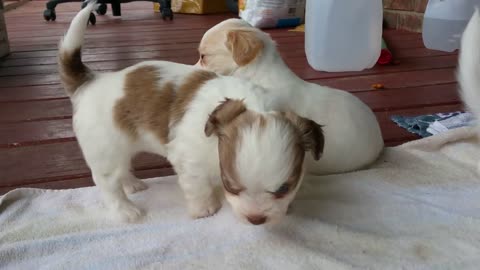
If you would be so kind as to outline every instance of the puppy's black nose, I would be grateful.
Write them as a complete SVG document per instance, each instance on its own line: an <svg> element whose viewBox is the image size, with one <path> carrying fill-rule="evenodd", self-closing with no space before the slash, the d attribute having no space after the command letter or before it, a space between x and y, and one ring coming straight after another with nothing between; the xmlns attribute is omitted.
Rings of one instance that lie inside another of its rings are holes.
<svg viewBox="0 0 480 270"><path fill-rule="evenodd" d="M247 216L248 221L253 224L256 225L260 225L265 223L267 219L265 216Z"/></svg>

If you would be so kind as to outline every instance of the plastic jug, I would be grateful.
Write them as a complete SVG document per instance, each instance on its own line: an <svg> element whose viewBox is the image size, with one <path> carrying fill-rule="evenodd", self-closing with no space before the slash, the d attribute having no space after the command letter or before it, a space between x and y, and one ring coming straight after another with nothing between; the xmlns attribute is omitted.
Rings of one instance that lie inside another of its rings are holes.
<svg viewBox="0 0 480 270"><path fill-rule="evenodd" d="M345 71L359 71L364 69L373 67L377 61L380 55L382 40L382 31L383 9L382 0L307 0L305 24L305 49L308 62L313 69L332 72Z"/></svg>
<svg viewBox="0 0 480 270"><path fill-rule="evenodd" d="M461 36L466 26L474 11L474 6L480 6L480 0L430 0L428 3L424 18L422 34L425 47L436 50L451 52L457 49L459 49Z"/></svg>

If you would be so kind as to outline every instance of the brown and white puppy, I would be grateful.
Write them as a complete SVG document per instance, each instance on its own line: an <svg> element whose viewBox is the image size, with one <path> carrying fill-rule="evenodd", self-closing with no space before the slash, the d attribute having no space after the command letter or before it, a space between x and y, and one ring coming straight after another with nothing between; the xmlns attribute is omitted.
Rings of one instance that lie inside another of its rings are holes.
<svg viewBox="0 0 480 270"><path fill-rule="evenodd" d="M268 89L272 89L274 96L279 99L284 109L293 110L299 115L313 120L318 123L322 123L326 142L324 154L319 161L307 159L307 171L316 174L322 174L337 173L359 169L371 163L376 160L383 148L383 138L376 118L370 108L354 96L344 91L329 88L307 82L299 78L286 66L278 52L275 43L268 34L256 29L241 19L230 19L220 23L207 31L201 41L199 48L200 58L197 65L211 71L246 79Z"/></svg>
<svg viewBox="0 0 480 270"><path fill-rule="evenodd" d="M60 46L59 63L62 81L71 99L74 111L73 124L75 133L95 182L102 192L106 202L121 220L133 221L141 215L141 211L127 198L126 193L131 193L147 188L145 184L133 176L129 169L132 156L141 151L153 152L168 158L178 175L180 185L185 195L190 215L196 219L214 214L221 206L221 201L215 192L216 187L222 186L235 214L245 221L255 224L274 222L284 215L303 179L305 151L310 151L316 160L320 158L324 144L321 127L314 122L290 112L275 111L276 104L265 89L241 79L221 76L191 66L161 61L143 62L117 72L96 73L87 68L81 60L81 48L89 15L95 5L91 3L74 18Z"/></svg>

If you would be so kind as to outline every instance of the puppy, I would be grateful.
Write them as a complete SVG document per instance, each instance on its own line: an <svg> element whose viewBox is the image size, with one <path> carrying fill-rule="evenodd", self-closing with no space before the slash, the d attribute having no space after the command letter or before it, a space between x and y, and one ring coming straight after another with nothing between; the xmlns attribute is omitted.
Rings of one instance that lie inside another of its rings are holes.
<svg viewBox="0 0 480 270"><path fill-rule="evenodd" d="M134 221L143 213L127 198L126 193L132 193L148 187L130 172L131 157L142 150L167 157L178 174L179 182L186 199L189 213L194 219L213 215L221 206L221 201L216 195L215 188L222 185L227 200L232 206L234 212L242 220L256 225L279 220L285 213L303 179L305 151L310 151L317 160L322 154L324 142L321 128L317 123L290 112L275 111L276 103L265 89L241 79L222 76L190 66L160 61L143 62L117 72L94 73L81 61L81 48L90 12L95 8L94 3L89 3L73 20L69 29L59 47L59 66L62 81L73 105L73 125L75 133L95 182L102 192L106 203L121 220Z"/></svg>
<svg viewBox="0 0 480 270"><path fill-rule="evenodd" d="M476 131L480 136L480 65L480 53L479 49L480 43L480 16L478 8L476 8L474 13L463 33L459 57L458 73L457 75L460 87L460 93L463 101L471 113L476 117L477 121ZM480 162L477 167L480 174Z"/></svg>
<svg viewBox="0 0 480 270"><path fill-rule="evenodd" d="M344 91L337 90L306 82L295 75L285 64L277 51L275 42L271 39L269 35L251 26L243 20L237 19L230 19L220 23L207 31L203 37L199 47L200 59L196 65L221 74L244 78L268 89L272 89L276 97L280 99L284 107L324 125L324 132L327 143L321 161L315 162L308 158L307 171L316 174L325 174L345 172L362 168L376 160L384 147L382 135L376 118L370 108L354 96Z"/></svg>

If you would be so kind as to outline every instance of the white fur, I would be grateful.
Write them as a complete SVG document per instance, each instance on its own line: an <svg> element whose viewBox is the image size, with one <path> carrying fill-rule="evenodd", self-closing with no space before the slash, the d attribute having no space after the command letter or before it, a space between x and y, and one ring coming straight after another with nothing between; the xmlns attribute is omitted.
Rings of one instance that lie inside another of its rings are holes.
<svg viewBox="0 0 480 270"><path fill-rule="evenodd" d="M227 97L233 99L243 99L248 109L264 115L267 120L266 128L261 132L255 128L243 132L240 150L237 154L239 179L245 180L246 191L239 196L228 196L227 200L232 204L234 212L245 221L248 215L265 215L269 220L277 220L286 213L287 207L294 196L296 191L281 199L275 199L268 191L274 191L286 181L292 165L291 154L294 133L281 129L275 123L275 117L271 110L276 107L268 92L262 88L239 78L220 76L205 83L198 91L180 122L170 128L169 136L170 142L164 146L151 131L145 130L138 131L139 135L134 141L114 123L113 109L117 101L123 97L125 76L131 71L145 65L158 67L162 73L161 83L167 81L179 85L197 68L185 65L161 61L147 61L117 72L95 74L94 79L81 86L71 97L73 108L73 128L87 163L91 170L94 181L103 193L106 203L120 220L135 221L143 214L128 198L126 193L132 193L148 187L130 172L131 159L137 152L146 151L165 156L173 165L179 177L179 183L185 194L190 215L195 218L213 215L221 206L220 199L214 195L215 188L221 186L218 152L218 139L214 136L207 137L203 131L210 113ZM61 45L60 51L73 50L81 46L88 16L94 4L89 4L86 9L82 10L74 19Z"/></svg>
<svg viewBox="0 0 480 270"><path fill-rule="evenodd" d="M60 47L62 50L69 51L82 47L84 40L84 35L86 30L86 26L89 21L89 17L91 12L96 9L97 6L96 1L90 1L73 19L70 26L61 43Z"/></svg>
<svg viewBox="0 0 480 270"><path fill-rule="evenodd" d="M461 46L459 58L458 78L460 85L460 92L464 102L477 119L480 119L480 15L477 7L463 34L461 42ZM480 134L480 124L477 124L478 133ZM480 164L479 162L478 169L480 173Z"/></svg>
<svg viewBox="0 0 480 270"><path fill-rule="evenodd" d="M307 171L316 174L325 174L345 172L362 168L370 164L377 159L384 146L382 135L377 119L369 107L350 93L322 86L304 81L294 74L283 61L277 50L276 45L269 35L253 28L247 23L238 19L229 19L208 30L205 34L200 45L200 53L206 55L206 64L201 66L201 61L197 62L198 66L224 74L247 79L272 91L275 97L280 99L285 108L289 108L301 116L311 119L324 126L325 146L322 158L317 162L308 156L307 163ZM225 45L227 32L232 29L246 29L255 31L257 35L264 43L264 47L260 55L251 63L240 68L233 60L230 52ZM204 41L208 39L214 39L213 46L204 46Z"/></svg>

